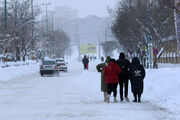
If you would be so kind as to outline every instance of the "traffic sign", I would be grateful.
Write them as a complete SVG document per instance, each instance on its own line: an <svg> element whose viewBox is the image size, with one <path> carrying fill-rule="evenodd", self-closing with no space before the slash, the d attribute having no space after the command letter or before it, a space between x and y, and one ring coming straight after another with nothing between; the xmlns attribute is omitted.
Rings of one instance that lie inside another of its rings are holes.
<svg viewBox="0 0 180 120"><path fill-rule="evenodd" d="M159 52L158 48L154 48L153 51L154 55L157 55Z"/></svg>

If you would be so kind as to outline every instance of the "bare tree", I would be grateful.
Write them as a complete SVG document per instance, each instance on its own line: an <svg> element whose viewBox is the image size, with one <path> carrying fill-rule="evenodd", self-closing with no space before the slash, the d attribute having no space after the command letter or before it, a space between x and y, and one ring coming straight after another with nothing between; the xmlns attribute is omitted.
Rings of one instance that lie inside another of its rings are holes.
<svg viewBox="0 0 180 120"><path fill-rule="evenodd" d="M16 60L20 60L20 56L23 56L23 60L25 60L26 53L29 46L29 44L32 40L33 39L31 35L32 25L37 23L36 18L38 16L39 12L39 8L35 9L34 12L33 16L32 17L31 10L31 0L10 0L12 1L8 3L8 8L7 12L8 16L8 23L5 35L6 34L11 36L11 38L7 44L10 44L8 51L15 54L16 56ZM3 15L1 15L1 20L3 20ZM35 35L34 37L36 37Z"/></svg>
<svg viewBox="0 0 180 120"><path fill-rule="evenodd" d="M114 34L117 38L120 44L124 46L124 49L128 50L131 49L137 52L144 46L146 46L148 41L147 42L148 37L147 36L150 38L154 46L155 46L160 43L161 44L163 40L163 38L167 38L170 36L175 36L174 16L173 15L174 11L165 4L164 5L164 0L151 1L149 0L122 0L119 4L119 5L116 11L116 18L113 24L112 29L112 30Z"/></svg>
<svg viewBox="0 0 180 120"><path fill-rule="evenodd" d="M64 57L64 55L66 51L69 47L70 40L68 36L67 36L65 32L61 31L51 31L49 32L50 34L49 40L50 38L48 45L48 49L51 54L55 54L57 58L58 57Z"/></svg>
<svg viewBox="0 0 180 120"><path fill-rule="evenodd" d="M117 45L115 41L107 41L101 44L103 48L104 53L105 51L105 56L108 56L112 54L112 51L116 49L117 47Z"/></svg>

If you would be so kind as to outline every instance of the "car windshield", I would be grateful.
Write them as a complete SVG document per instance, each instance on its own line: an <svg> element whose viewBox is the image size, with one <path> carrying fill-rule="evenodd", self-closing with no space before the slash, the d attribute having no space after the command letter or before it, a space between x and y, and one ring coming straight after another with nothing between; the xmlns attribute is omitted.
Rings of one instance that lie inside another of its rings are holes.
<svg viewBox="0 0 180 120"><path fill-rule="evenodd" d="M56 60L56 62L66 62L63 60Z"/></svg>
<svg viewBox="0 0 180 120"><path fill-rule="evenodd" d="M55 63L55 61L45 61L44 60L43 65L54 65Z"/></svg>

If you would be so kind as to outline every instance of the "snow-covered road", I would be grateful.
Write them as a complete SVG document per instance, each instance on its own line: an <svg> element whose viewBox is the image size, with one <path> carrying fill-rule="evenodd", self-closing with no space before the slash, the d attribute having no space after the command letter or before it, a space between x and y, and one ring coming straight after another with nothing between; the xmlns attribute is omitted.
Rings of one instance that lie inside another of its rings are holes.
<svg viewBox="0 0 180 120"><path fill-rule="evenodd" d="M0 120L118 120L176 120L176 116L164 108L159 107L147 100L142 98L143 103L135 103L129 102L107 103L103 102L103 97L100 91L100 74L96 72L95 67L96 64L90 64L90 71L83 71L81 63L75 62L69 62L69 72L65 73L61 72L59 77L53 77L49 76L45 77L40 77L39 73L35 73L23 76L7 82L0 82ZM132 101L132 96L129 90L129 96ZM118 94L118 101L119 99L119 92Z"/></svg>

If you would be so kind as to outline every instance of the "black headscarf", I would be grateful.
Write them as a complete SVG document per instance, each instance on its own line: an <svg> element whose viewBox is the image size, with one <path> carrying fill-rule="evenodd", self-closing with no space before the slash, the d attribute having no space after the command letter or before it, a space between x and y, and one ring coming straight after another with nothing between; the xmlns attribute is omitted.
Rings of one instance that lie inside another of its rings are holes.
<svg viewBox="0 0 180 120"><path fill-rule="evenodd" d="M132 64L140 64L140 62L138 58L139 57L134 57L132 60Z"/></svg>
<svg viewBox="0 0 180 120"><path fill-rule="evenodd" d="M122 51L119 56L119 59L121 59L121 58L125 59L125 55Z"/></svg>

